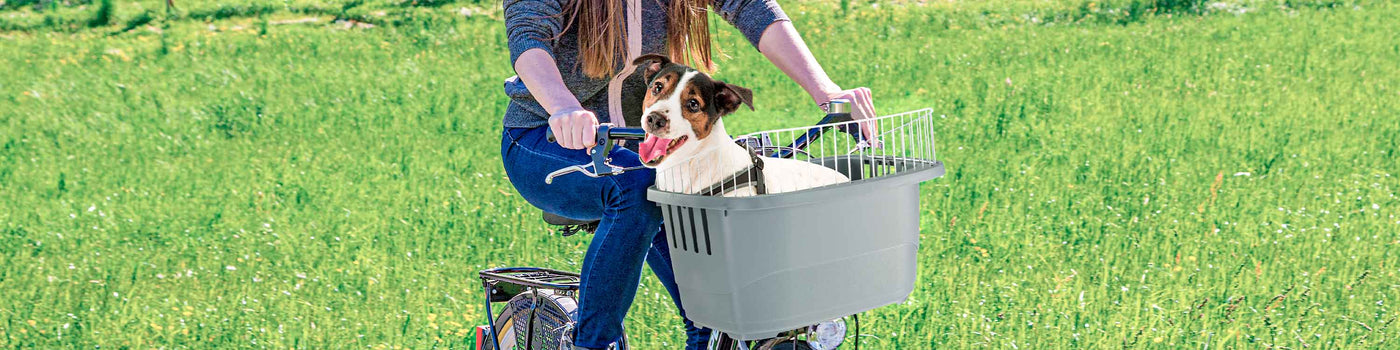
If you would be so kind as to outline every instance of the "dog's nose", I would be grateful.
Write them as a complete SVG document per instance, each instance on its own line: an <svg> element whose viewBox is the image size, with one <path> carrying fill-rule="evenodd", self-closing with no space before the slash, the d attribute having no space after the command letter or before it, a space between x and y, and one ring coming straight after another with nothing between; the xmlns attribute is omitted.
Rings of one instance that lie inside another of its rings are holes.
<svg viewBox="0 0 1400 350"><path fill-rule="evenodd" d="M649 114L647 118L647 122L648 126L654 130L660 130L666 127L669 123L668 117L663 114L654 112Z"/></svg>

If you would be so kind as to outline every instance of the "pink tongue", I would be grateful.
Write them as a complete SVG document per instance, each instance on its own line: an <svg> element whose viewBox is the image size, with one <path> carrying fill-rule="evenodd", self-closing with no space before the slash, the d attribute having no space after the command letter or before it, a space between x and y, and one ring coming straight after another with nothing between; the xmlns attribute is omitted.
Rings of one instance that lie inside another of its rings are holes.
<svg viewBox="0 0 1400 350"><path fill-rule="evenodd" d="M654 135L648 134L646 140L639 145L639 156L644 163L648 163L666 154L667 148L672 140L660 138Z"/></svg>

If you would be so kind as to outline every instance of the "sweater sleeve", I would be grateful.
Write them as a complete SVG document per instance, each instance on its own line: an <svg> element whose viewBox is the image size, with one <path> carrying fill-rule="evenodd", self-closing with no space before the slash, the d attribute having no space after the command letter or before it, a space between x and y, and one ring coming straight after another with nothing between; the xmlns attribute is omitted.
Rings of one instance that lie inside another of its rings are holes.
<svg viewBox="0 0 1400 350"><path fill-rule="evenodd" d="M503 0L504 19L506 27L507 43L510 53L510 60L512 68L521 54L531 49L541 48L553 58L554 54L551 39L559 36L562 30L563 8L562 0Z"/></svg>
<svg viewBox="0 0 1400 350"><path fill-rule="evenodd" d="M765 30L772 24L779 21L790 20L775 0L713 0L714 11L721 17L739 30L752 45L757 48L761 37Z"/></svg>

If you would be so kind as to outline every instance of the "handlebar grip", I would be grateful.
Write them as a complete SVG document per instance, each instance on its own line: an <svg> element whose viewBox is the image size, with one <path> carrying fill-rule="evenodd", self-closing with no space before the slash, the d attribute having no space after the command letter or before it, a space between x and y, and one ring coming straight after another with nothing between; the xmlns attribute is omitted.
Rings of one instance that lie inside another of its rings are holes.
<svg viewBox="0 0 1400 350"><path fill-rule="evenodd" d="M546 138L548 142L553 143L557 143L557 141L551 127L545 125L546 129Z"/></svg>
<svg viewBox="0 0 1400 350"><path fill-rule="evenodd" d="M607 137L613 140L644 140L646 137L646 132L641 128L629 128L613 127L609 129Z"/></svg>

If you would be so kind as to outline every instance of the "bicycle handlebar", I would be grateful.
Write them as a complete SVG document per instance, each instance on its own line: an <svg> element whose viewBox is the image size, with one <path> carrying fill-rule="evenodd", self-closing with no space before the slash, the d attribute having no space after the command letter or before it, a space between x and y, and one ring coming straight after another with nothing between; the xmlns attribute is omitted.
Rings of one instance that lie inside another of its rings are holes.
<svg viewBox="0 0 1400 350"><path fill-rule="evenodd" d="M594 146L587 150L593 162L559 169L547 175L545 179L546 184L552 184L555 177L575 172L580 172L589 177L595 177L615 175L628 171L639 169L644 166L622 167L612 166L608 157L617 140L642 140L646 138L646 132L641 128L620 128L608 123L597 124ZM849 111L849 101L841 100L832 100L828 114L818 124L823 126L814 127L799 137L789 146L769 156L781 158L790 158L794 156L793 150L803 149L814 139L832 127L827 124L852 121ZM851 125L837 125L836 129L849 134L859 140L865 139L857 126ZM546 126L546 139L553 144L558 142L551 128Z"/></svg>
<svg viewBox="0 0 1400 350"><path fill-rule="evenodd" d="M599 124L597 128L599 132L598 138L599 140L598 144L601 144L603 140L643 140L646 136L645 131L641 128L625 128L613 127L609 124ZM552 143L558 143L551 128L546 128L546 136L547 140Z"/></svg>

